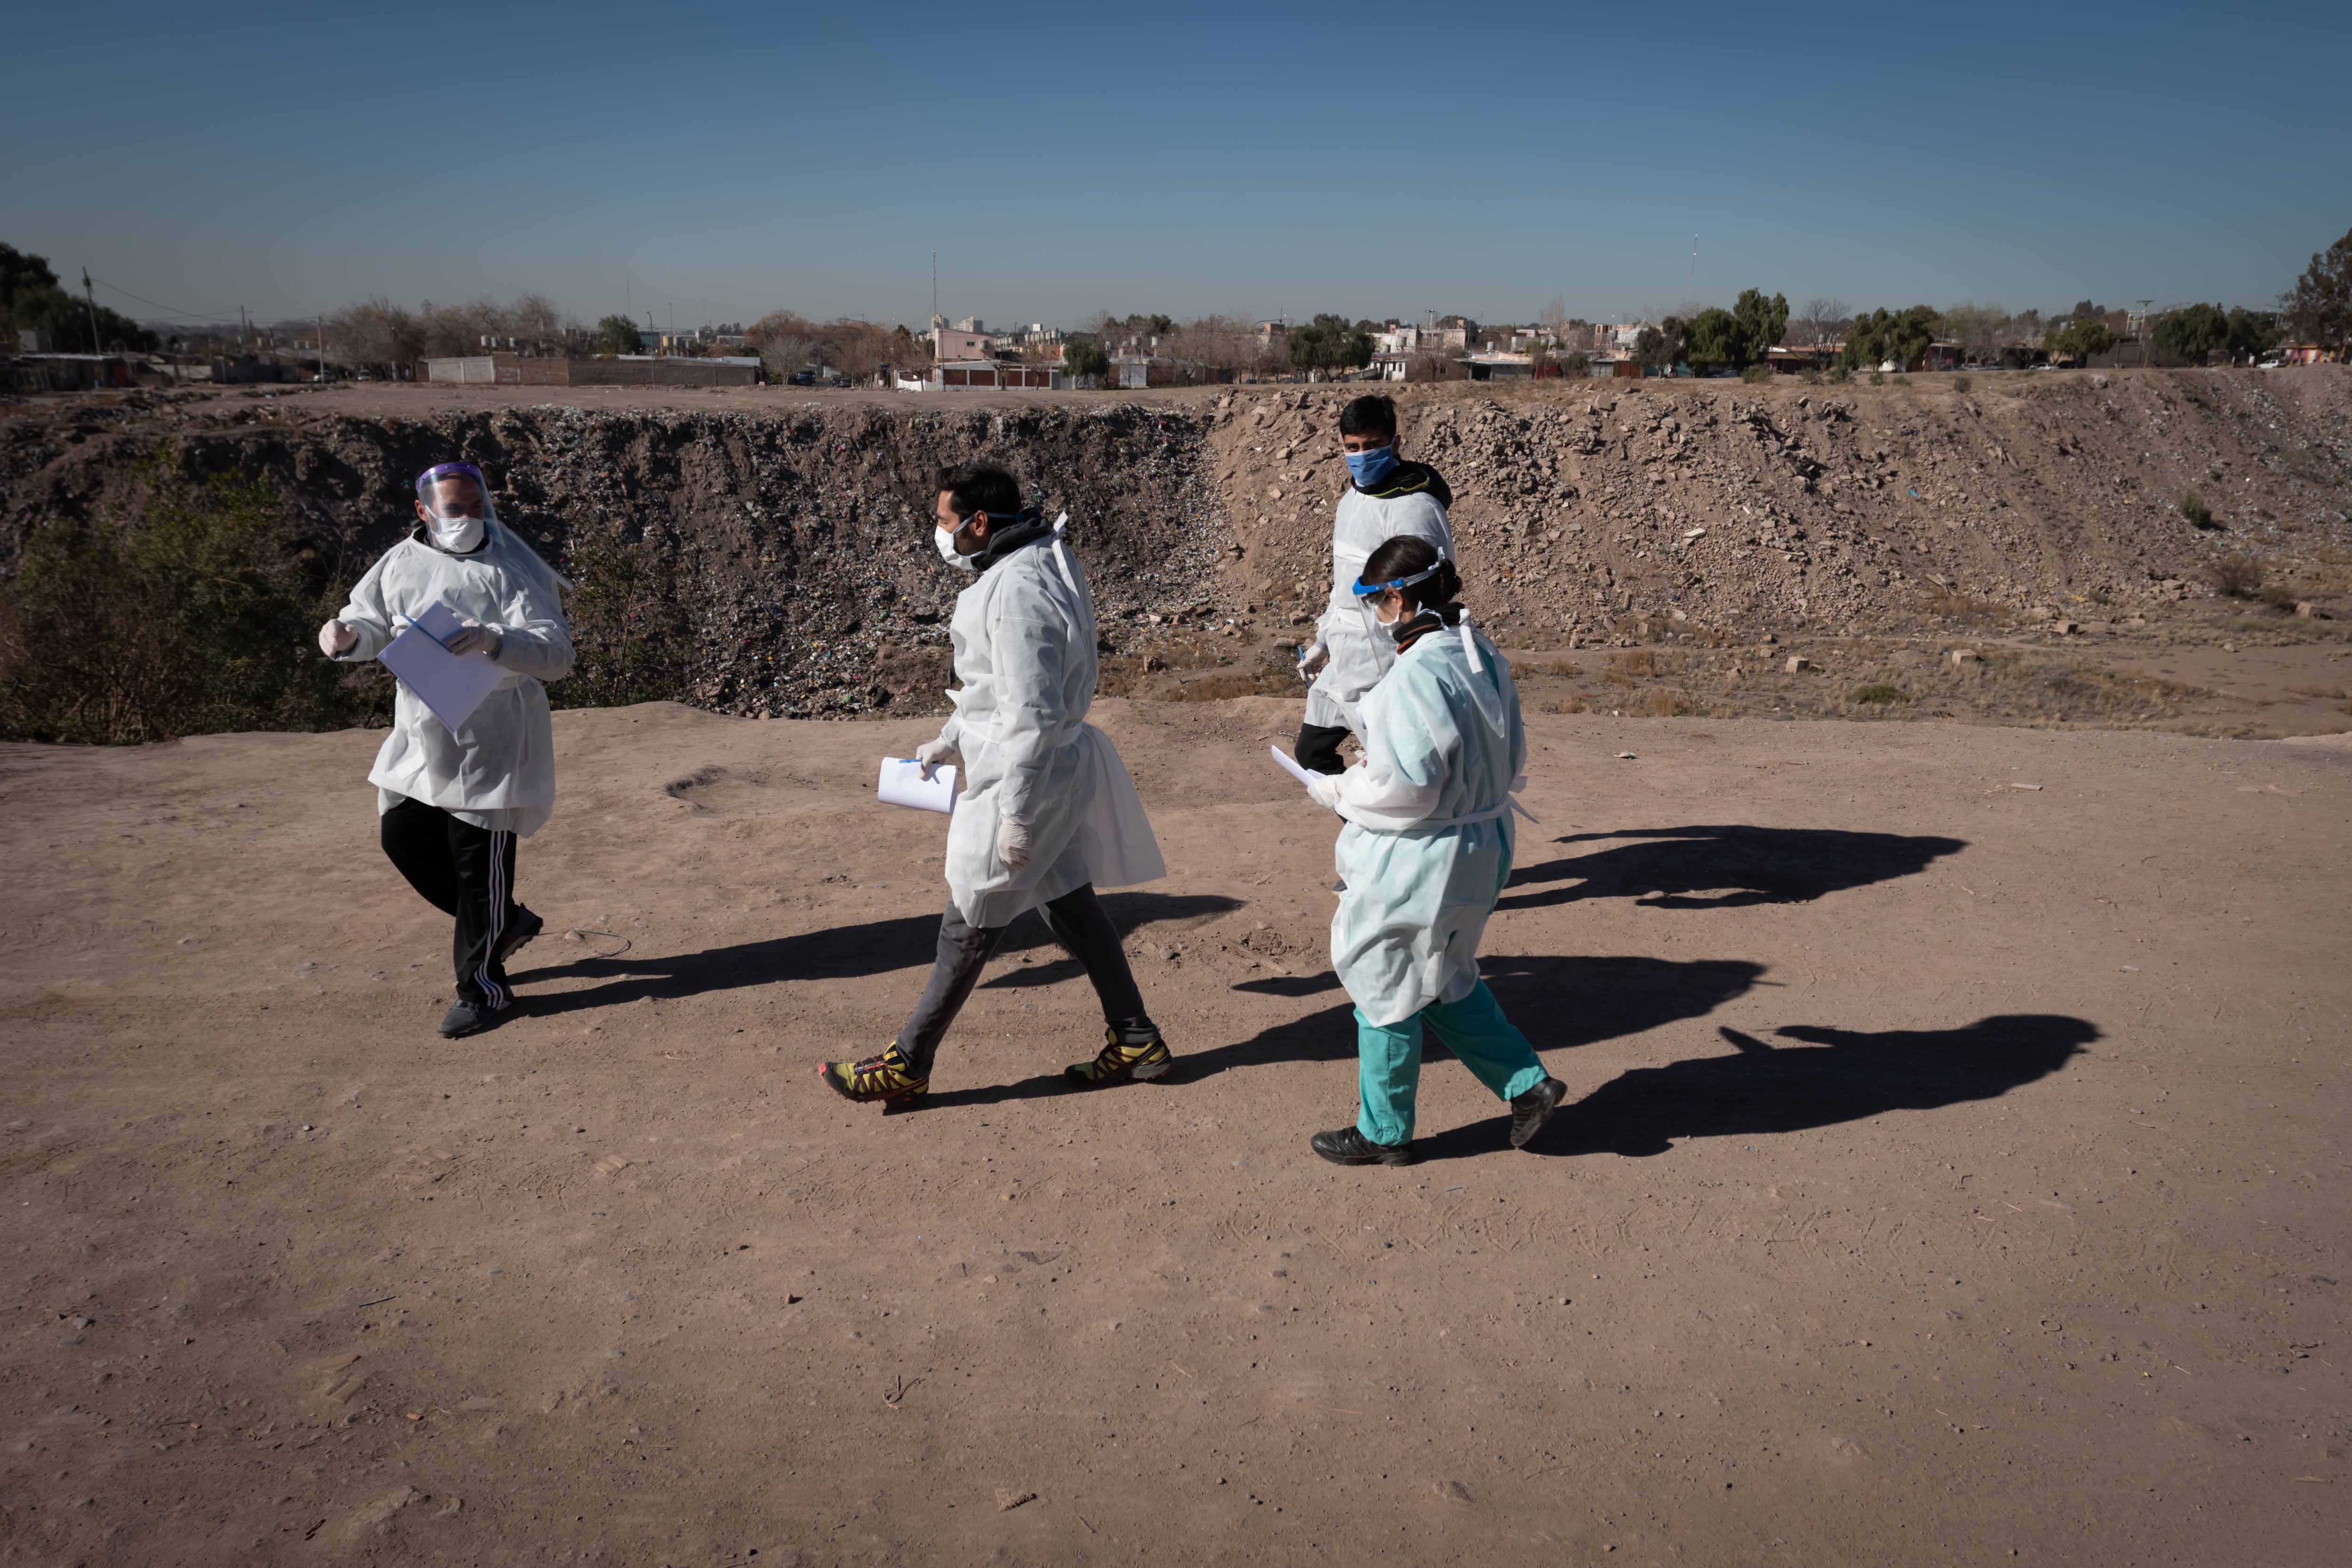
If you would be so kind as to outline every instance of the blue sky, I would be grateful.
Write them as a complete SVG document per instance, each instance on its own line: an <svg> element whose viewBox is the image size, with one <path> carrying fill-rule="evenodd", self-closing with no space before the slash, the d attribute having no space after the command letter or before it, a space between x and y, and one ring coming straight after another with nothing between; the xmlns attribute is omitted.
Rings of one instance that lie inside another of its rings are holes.
<svg viewBox="0 0 2352 1568"><path fill-rule="evenodd" d="M2053 310L2082 299L2266 304L2352 222L2352 121L2335 81L2352 39L2352 6L2336 4L1857 5L127 5L92 0L16 14L0 132L0 239L173 310L102 290L100 300L140 317L249 310L274 321L383 293L404 303L537 289L584 320L629 306L661 324L753 319L772 308L919 324L930 312L933 247L945 314L1073 325L1095 310L1374 316L1461 310L1487 321L1533 319L1553 295L1593 320L1758 288L1866 308L1972 300Z"/></svg>

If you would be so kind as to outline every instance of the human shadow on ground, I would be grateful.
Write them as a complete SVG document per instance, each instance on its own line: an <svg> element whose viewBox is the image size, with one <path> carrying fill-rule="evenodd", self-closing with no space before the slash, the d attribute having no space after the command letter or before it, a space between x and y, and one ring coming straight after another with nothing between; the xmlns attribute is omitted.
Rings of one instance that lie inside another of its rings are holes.
<svg viewBox="0 0 2352 1568"><path fill-rule="evenodd" d="M1966 840L1843 830L1772 828L1741 825L1713 825L1574 835L1551 841L1563 846L1629 838L1610 847L1519 868L1510 876L1507 889L1570 881L1572 885L1501 898L1496 908L1503 911L1555 906L1591 898L1630 896L1655 907L1674 909L1738 908L1759 903L1809 901L1828 893L1915 874L1937 859L1968 847Z"/></svg>
<svg viewBox="0 0 2352 1568"><path fill-rule="evenodd" d="M1528 1152L1555 1156L1611 1152L1635 1158L1664 1153L1676 1139L1774 1135L1854 1121L1897 1110L1931 1110L1998 1097L2056 1072L2101 1033L2080 1017L2008 1014L1949 1030L1865 1032L1794 1026L1774 1031L1780 1038L1807 1042L1812 1048L1779 1047L1727 1026L1718 1030L1734 1053L1627 1071L1559 1110L1528 1147ZM1455 1158L1507 1150L1507 1112L1435 1135L1420 1145L1425 1158Z"/></svg>
<svg viewBox="0 0 2352 1568"><path fill-rule="evenodd" d="M782 981L859 979L929 963L934 956L940 917L933 913L833 928L665 957L629 952L612 958L591 957L514 973L509 978L531 986L564 978L604 982L576 990L526 993L524 1011L532 1016L551 1016L653 999L666 1000ZM1225 896L1114 893L1102 897L1106 910L1123 934L1156 923L1213 917L1240 907L1240 901ZM1016 956L1040 947L1061 952L1042 919L1032 911L1008 927L997 954ZM1066 965L1069 975L1081 972L1065 958L1035 968L1041 977Z"/></svg>
<svg viewBox="0 0 2352 1568"><path fill-rule="evenodd" d="M1741 961L1673 962L1635 956L1577 957L1498 955L1481 961L1491 991L1539 1051L1573 1047L1704 1015L1754 986L1763 966ZM1219 1073L1286 1062L1346 1060L1355 1058L1356 1030L1350 1002L1275 1025L1247 1040L1195 1050L1181 1038L1171 1039L1177 1063L1155 1085L1168 1088L1198 1082ZM1071 1087L1056 1074L1010 1083L929 1094L929 1105L985 1104L1068 1092ZM1432 1035L1424 1041L1424 1061L1447 1060L1450 1055ZM1278 982L1251 982L1233 989L1265 991ZM1315 989L1337 989L1336 978Z"/></svg>

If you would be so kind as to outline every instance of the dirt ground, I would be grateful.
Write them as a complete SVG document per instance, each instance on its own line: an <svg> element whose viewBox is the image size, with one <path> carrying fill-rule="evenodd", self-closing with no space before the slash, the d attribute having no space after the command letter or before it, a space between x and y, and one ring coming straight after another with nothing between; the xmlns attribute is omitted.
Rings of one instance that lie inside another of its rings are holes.
<svg viewBox="0 0 2352 1568"><path fill-rule="evenodd" d="M1309 1562L2317 1563L2345 1557L2351 1479L2343 898L2352 756L2342 742L2234 742L2155 732L1533 714L1532 811L1484 967L1573 1098L1529 1152L1508 1151L1497 1106L1452 1061L1428 1065L1415 1168L1338 1170L1305 1145L1353 1113L1352 1030L1325 960L1332 828L1265 759L1297 703L1100 703L1155 817L1171 875L1109 900L1181 1068L1163 1084L1073 1095L1056 1075L1098 1041L1091 991L1034 921L1013 933L944 1051L929 1108L891 1117L831 1099L813 1066L886 1041L919 988L940 904L942 821L872 803L877 754L908 752L929 724L744 721L667 705L557 714L562 805L521 856L519 888L551 928L517 963L520 1015L485 1037L443 1043L447 931L375 851L368 734L221 736L134 751L0 748L0 1007L9 1055L0 1134L0 1560L29 1563Z"/></svg>

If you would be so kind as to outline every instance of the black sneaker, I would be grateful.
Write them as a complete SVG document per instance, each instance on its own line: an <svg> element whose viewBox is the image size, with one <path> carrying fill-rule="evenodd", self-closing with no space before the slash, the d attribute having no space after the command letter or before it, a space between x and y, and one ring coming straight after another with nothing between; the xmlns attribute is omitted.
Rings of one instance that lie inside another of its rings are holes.
<svg viewBox="0 0 2352 1568"><path fill-rule="evenodd" d="M478 1003L460 998L447 1011L438 1026L438 1032L444 1038L455 1038L473 1034L491 1026L498 1021L499 1009Z"/></svg>
<svg viewBox="0 0 2352 1568"><path fill-rule="evenodd" d="M1313 1152L1328 1161L1343 1165L1380 1164L1402 1167L1416 1162L1410 1142L1397 1145L1383 1145L1371 1142L1352 1124L1343 1129L1316 1133L1309 1142Z"/></svg>
<svg viewBox="0 0 2352 1568"><path fill-rule="evenodd" d="M1508 1142L1513 1148L1523 1148L1552 1116L1567 1092L1567 1086L1560 1080L1547 1077L1536 1086L1510 1101L1513 1114Z"/></svg>
<svg viewBox="0 0 2352 1568"><path fill-rule="evenodd" d="M509 958L544 931L545 924L543 918L517 903L518 917L501 937L491 956L491 967L502 972Z"/></svg>

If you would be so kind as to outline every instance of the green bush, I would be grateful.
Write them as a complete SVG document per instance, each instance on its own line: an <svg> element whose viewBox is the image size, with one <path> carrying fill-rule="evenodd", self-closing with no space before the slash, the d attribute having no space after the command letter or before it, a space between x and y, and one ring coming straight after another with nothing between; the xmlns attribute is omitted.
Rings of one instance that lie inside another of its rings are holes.
<svg viewBox="0 0 2352 1568"><path fill-rule="evenodd" d="M1971 390L1972 383L1968 374L1955 374L1952 384L1954 390L1964 395Z"/></svg>
<svg viewBox="0 0 2352 1568"><path fill-rule="evenodd" d="M2196 491L2187 492L2179 504L2179 510L2181 516L2198 529L2210 529L2212 525L2212 518L2209 509Z"/></svg>
<svg viewBox="0 0 2352 1568"><path fill-rule="evenodd" d="M1808 367L1801 372L1801 378L1807 385L1819 385L1822 379L1822 374L1817 368Z"/></svg>
<svg viewBox="0 0 2352 1568"><path fill-rule="evenodd" d="M341 605L341 584L315 594L288 538L283 505L266 479L233 473L198 479L160 450L135 470L139 497L133 515L79 522L52 519L30 531L17 574L0 587L0 735L10 739L110 744L148 742L194 734L251 730L331 730L384 719L391 708L392 684L371 666L359 670L324 659L315 646L316 628Z"/></svg>
<svg viewBox="0 0 2352 1568"><path fill-rule="evenodd" d="M1907 703L1912 700L1896 686L1880 683L1864 686L1854 691L1853 700L1856 703L1872 704Z"/></svg>
<svg viewBox="0 0 2352 1568"><path fill-rule="evenodd" d="M566 613L576 657L571 676L548 689L551 707L604 707L679 699L685 684L682 654L691 633L676 588L676 570L642 542L632 546L611 537L575 538L559 568L574 584Z"/></svg>
<svg viewBox="0 0 2352 1568"><path fill-rule="evenodd" d="M1832 384L1843 384L1850 381L1852 373L1844 366L1840 364L1833 367L1829 374L1829 379Z"/></svg>
<svg viewBox="0 0 2352 1568"><path fill-rule="evenodd" d="M1740 372L1740 378L1742 382L1751 384L1758 384L1769 381L1773 374L1768 366L1760 363L1748 365Z"/></svg>
<svg viewBox="0 0 2352 1568"><path fill-rule="evenodd" d="M1885 384L1885 374L1878 370L1872 370L1869 375L1870 384L1874 386Z"/></svg>

